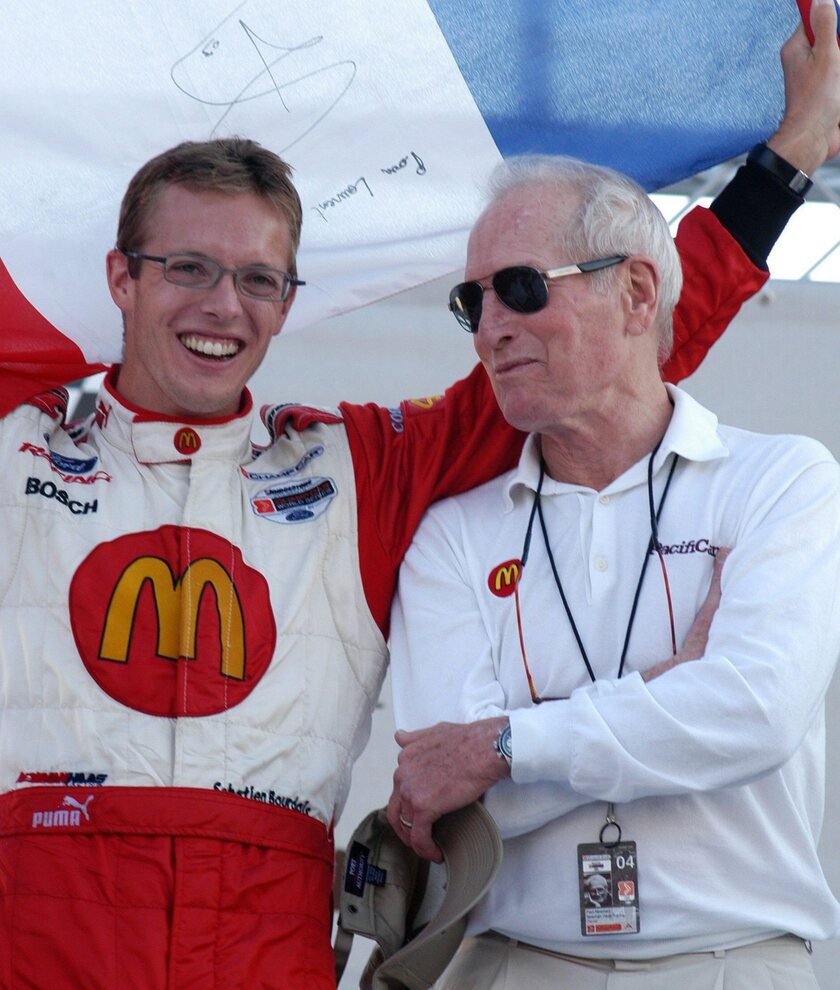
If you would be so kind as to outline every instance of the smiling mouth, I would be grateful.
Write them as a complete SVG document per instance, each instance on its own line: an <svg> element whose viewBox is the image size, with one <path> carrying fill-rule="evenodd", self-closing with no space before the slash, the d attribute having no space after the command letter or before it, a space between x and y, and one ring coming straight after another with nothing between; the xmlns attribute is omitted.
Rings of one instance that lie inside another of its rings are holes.
<svg viewBox="0 0 840 990"><path fill-rule="evenodd" d="M242 346L240 342L232 339L220 340L213 340L192 334L186 334L179 337L182 344L190 351L203 357L225 360L237 355Z"/></svg>

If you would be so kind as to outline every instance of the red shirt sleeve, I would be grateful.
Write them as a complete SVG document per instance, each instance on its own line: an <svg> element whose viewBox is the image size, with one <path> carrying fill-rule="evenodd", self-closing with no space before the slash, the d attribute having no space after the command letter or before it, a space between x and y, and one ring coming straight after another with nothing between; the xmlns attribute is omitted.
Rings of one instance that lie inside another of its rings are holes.
<svg viewBox="0 0 840 990"><path fill-rule="evenodd" d="M741 307L769 278L769 273L753 264L738 243L710 210L697 206L681 222L675 239L683 266L684 283L679 302L674 314L674 342L671 355L662 368L662 376L667 381L675 383L693 373Z"/></svg>
<svg viewBox="0 0 840 990"><path fill-rule="evenodd" d="M348 434L354 464L358 509L360 568L368 604L383 634L387 636L390 607L400 562L427 507L435 501L472 488L511 468L517 461L525 437L504 422L484 370L478 365L468 377L456 383L442 396L403 401L398 407L387 409L374 405L341 405L341 410Z"/></svg>

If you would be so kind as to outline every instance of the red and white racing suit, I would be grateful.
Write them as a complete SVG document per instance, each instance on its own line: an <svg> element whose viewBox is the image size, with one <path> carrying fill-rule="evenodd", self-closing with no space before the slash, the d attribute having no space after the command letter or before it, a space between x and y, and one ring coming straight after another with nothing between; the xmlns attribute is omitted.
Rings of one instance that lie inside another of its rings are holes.
<svg viewBox="0 0 840 990"><path fill-rule="evenodd" d="M319 990L334 986L330 938L333 855L331 829L346 799L352 764L364 746L387 661L387 617L399 562L428 503L476 485L516 463L522 439L503 423L483 372L479 369L440 398L404 402L397 408L342 405L336 412L280 406L262 411L270 440L264 449L252 446L250 397L238 416L220 421L176 422L126 405L107 378L92 422L80 431L64 428L60 395L47 393L9 413L0 425L0 501L5 527L0 586L0 988L84 988L90 990L234 987ZM689 277L677 318L673 379L692 371L742 302L766 279L708 212L698 211L678 238Z"/></svg>

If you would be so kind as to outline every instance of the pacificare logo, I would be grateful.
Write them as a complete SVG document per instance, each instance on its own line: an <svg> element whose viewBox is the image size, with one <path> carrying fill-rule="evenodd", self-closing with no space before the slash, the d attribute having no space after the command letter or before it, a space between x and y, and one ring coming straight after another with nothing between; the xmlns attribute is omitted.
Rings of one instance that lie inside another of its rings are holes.
<svg viewBox="0 0 840 990"><path fill-rule="evenodd" d="M720 547L706 538L699 539L685 540L679 543L668 545L664 544L660 544L659 549L663 555L704 554L715 557ZM651 554L655 553L655 549L651 548L649 552Z"/></svg>

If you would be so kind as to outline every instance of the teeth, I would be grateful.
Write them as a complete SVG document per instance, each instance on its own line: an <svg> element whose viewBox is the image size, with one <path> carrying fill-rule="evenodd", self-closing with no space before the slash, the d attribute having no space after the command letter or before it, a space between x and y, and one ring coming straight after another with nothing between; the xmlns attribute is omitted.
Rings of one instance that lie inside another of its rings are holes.
<svg viewBox="0 0 840 990"><path fill-rule="evenodd" d="M240 346L238 342L230 340L225 341L217 340L212 340L194 335L186 335L180 338L185 347L190 350L205 356L218 358L232 356L238 352Z"/></svg>

